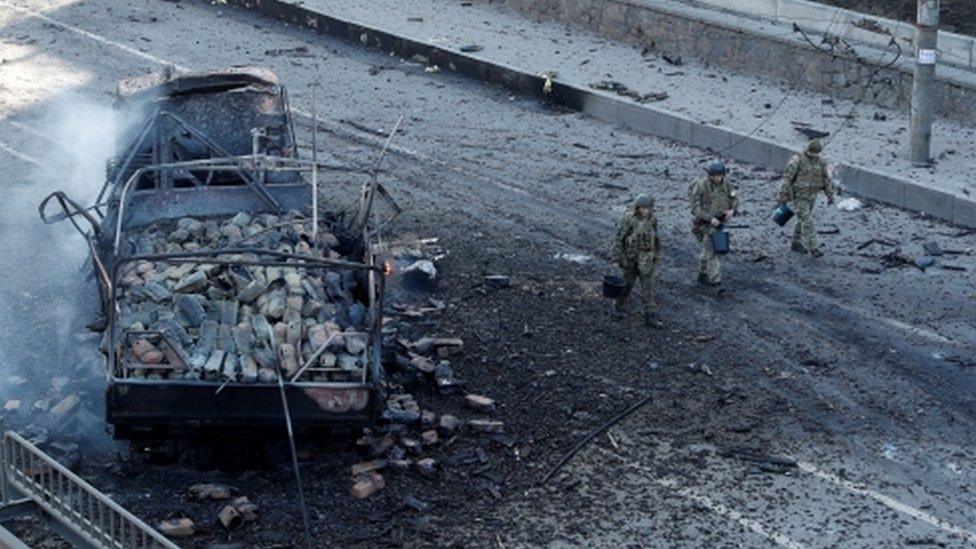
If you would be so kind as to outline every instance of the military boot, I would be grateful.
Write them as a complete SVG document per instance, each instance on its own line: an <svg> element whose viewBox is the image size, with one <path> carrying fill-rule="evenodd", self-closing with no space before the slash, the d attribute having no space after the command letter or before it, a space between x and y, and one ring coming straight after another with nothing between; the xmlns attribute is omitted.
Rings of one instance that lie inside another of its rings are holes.
<svg viewBox="0 0 976 549"><path fill-rule="evenodd" d="M663 328L664 326L663 322L658 319L654 313L649 312L645 312L644 317L644 322L645 326L657 329Z"/></svg>
<svg viewBox="0 0 976 549"><path fill-rule="evenodd" d="M707 274L703 272L702 272L698 274L697 282L701 285L709 285L709 282Z"/></svg>
<svg viewBox="0 0 976 549"><path fill-rule="evenodd" d="M614 301L612 312L615 319L622 319L626 315L627 311L626 301L619 298Z"/></svg>
<svg viewBox="0 0 976 549"><path fill-rule="evenodd" d="M810 253L815 257L818 258L822 257L824 254L824 252L818 248L813 248Z"/></svg>
<svg viewBox="0 0 976 549"><path fill-rule="evenodd" d="M807 253L806 249L801 243L797 241L793 241L791 245L791 251L803 254Z"/></svg>

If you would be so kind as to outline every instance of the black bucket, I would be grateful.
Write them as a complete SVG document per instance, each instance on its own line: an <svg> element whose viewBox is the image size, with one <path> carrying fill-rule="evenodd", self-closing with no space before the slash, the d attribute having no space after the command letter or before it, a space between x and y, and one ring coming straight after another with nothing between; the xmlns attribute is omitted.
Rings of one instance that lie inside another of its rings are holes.
<svg viewBox="0 0 976 549"><path fill-rule="evenodd" d="M729 253L730 243L729 233L722 228L720 228L711 234L713 250L716 255L723 255Z"/></svg>
<svg viewBox="0 0 976 549"><path fill-rule="evenodd" d="M781 204L775 209L773 217L773 221L782 227L794 216L793 210L789 208L786 204Z"/></svg>
<svg viewBox="0 0 976 549"><path fill-rule="evenodd" d="M612 274L604 275L603 282L603 297L615 299L622 296L627 283L622 277Z"/></svg>

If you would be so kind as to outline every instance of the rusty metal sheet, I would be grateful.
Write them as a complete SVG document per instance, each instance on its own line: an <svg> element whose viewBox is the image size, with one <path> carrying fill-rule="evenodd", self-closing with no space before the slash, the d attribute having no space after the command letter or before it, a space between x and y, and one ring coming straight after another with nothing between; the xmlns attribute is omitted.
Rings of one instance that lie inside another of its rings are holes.
<svg viewBox="0 0 976 549"><path fill-rule="evenodd" d="M313 387L302 389L323 411L331 413L339 413L351 411L361 411L365 409L369 401L369 394L367 389Z"/></svg>

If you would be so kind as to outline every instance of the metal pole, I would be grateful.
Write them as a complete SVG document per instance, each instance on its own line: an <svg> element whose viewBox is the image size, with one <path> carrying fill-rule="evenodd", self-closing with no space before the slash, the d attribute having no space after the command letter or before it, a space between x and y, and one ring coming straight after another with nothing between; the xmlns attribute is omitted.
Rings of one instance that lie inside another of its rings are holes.
<svg viewBox="0 0 976 549"><path fill-rule="evenodd" d="M317 160L317 131L318 125L317 116L316 97L315 92L318 85L316 81L310 85L311 99L311 106L313 126L312 139L312 159L313 163L312 176L312 206L313 222L312 227L313 247L317 246L318 218L318 199Z"/></svg>
<svg viewBox="0 0 976 549"><path fill-rule="evenodd" d="M911 105L910 144L910 160L915 165L931 165L931 133L936 102L935 85L935 77L937 58L937 47L940 0L918 0L916 44L915 42L915 64Z"/></svg>

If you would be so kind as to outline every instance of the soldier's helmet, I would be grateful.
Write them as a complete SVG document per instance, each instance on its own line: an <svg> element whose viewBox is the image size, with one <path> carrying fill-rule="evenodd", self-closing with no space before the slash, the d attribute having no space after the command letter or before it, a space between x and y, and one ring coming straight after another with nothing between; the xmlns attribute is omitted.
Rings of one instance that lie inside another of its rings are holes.
<svg viewBox="0 0 976 549"><path fill-rule="evenodd" d="M706 169L707 175L725 175L727 172L727 167L723 162L717 161L710 163Z"/></svg>
<svg viewBox="0 0 976 549"><path fill-rule="evenodd" d="M818 139L812 139L809 143L806 149L808 153L815 154L820 154L823 149L822 142Z"/></svg>
<svg viewBox="0 0 976 549"><path fill-rule="evenodd" d="M649 195L645 194L641 194L636 197L635 203L635 207L642 207L653 208L654 204L654 200Z"/></svg>

